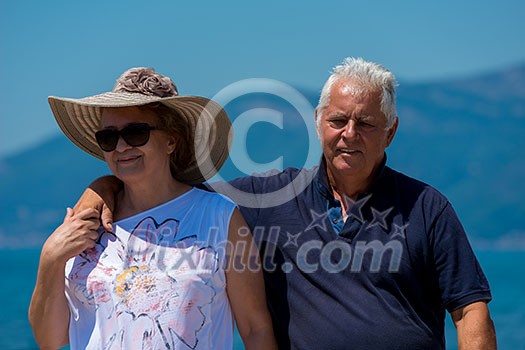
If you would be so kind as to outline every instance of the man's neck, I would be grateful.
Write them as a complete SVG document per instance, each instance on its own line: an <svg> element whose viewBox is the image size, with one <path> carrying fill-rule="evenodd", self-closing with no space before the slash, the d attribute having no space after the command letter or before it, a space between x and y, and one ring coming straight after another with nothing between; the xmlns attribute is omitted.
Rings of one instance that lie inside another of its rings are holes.
<svg viewBox="0 0 525 350"><path fill-rule="evenodd" d="M366 181L369 179L358 179L350 177L342 177L334 176L332 172L327 171L328 178L331 189L334 197L341 202L343 216L345 216L344 214L348 213L351 208L350 206L352 202L356 201L359 194L365 192L368 188L370 184L370 181Z"/></svg>
<svg viewBox="0 0 525 350"><path fill-rule="evenodd" d="M331 171L330 167L327 164L327 178L334 197L335 198L340 201L342 208L342 212L343 218L346 218L354 202L358 199L359 195L368 191L377 176L377 173L381 165L377 166L372 173L367 176L360 175L352 176L346 176L338 174L334 171Z"/></svg>

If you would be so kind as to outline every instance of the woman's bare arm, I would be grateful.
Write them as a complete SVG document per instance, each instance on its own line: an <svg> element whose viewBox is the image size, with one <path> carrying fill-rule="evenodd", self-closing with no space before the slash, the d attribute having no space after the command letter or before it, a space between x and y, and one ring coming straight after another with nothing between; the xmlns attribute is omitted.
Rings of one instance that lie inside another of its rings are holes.
<svg viewBox="0 0 525 350"><path fill-rule="evenodd" d="M230 221L229 232L229 239L230 243L229 262L226 272L227 282L227 291L239 332L247 350L261 349L262 350L277 349L270 315L267 308L264 283L258 249L253 243L252 236L244 219L237 208L235 210Z"/></svg>
<svg viewBox="0 0 525 350"><path fill-rule="evenodd" d="M29 309L28 317L38 344L41 349L56 349L68 344L69 310L65 293L65 266L67 261L87 249L94 247L98 234L97 229L99 225L98 221L99 213L94 209L87 209L75 215L72 209L68 208L64 223L56 229L46 241L42 249L36 283Z"/></svg>

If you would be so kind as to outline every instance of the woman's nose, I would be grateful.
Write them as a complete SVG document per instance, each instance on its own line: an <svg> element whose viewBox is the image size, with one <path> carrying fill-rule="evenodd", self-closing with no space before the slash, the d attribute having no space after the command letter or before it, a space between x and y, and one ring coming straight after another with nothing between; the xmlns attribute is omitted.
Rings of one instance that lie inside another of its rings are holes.
<svg viewBox="0 0 525 350"><path fill-rule="evenodd" d="M132 147L120 136L118 140L117 145L115 149L116 151L121 152L122 152Z"/></svg>

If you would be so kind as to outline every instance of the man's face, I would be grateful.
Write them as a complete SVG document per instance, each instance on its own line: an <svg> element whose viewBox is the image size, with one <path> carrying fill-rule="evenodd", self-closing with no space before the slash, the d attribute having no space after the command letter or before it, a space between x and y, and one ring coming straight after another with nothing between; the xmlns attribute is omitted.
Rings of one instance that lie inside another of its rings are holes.
<svg viewBox="0 0 525 350"><path fill-rule="evenodd" d="M319 116L316 110L316 118L321 118L317 131L327 163L327 172L334 178L347 177L360 181L366 181L383 159L385 150L390 144L397 129L397 117L394 125L386 131L387 121L386 116L381 110L381 90L367 91L357 84L347 80L338 80L332 87L329 103Z"/></svg>

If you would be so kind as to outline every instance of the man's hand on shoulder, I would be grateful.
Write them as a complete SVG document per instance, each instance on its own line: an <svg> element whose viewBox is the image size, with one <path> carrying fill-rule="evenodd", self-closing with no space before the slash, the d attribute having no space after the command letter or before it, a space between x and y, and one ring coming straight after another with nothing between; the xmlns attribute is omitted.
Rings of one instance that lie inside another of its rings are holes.
<svg viewBox="0 0 525 350"><path fill-rule="evenodd" d="M115 195L122 187L122 182L113 176L105 176L94 180L84 192L74 207L74 212L80 212L91 207L97 210L101 213L100 221L107 232L112 232L113 216L113 212L115 205Z"/></svg>

